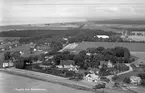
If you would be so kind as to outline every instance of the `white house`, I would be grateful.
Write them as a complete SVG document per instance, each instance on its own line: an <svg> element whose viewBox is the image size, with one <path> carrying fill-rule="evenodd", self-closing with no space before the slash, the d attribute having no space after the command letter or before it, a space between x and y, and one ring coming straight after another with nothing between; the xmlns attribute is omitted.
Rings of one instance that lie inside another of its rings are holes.
<svg viewBox="0 0 145 93"><path fill-rule="evenodd" d="M67 41L68 39L69 38L64 38L62 39Z"/></svg>
<svg viewBox="0 0 145 93"><path fill-rule="evenodd" d="M137 76L131 76L130 79L132 84L140 84L141 82L141 78Z"/></svg>
<svg viewBox="0 0 145 93"><path fill-rule="evenodd" d="M24 55L24 52L20 51L18 52L22 55Z"/></svg>
<svg viewBox="0 0 145 93"><path fill-rule="evenodd" d="M87 56L91 56L91 53L86 53Z"/></svg>
<svg viewBox="0 0 145 93"><path fill-rule="evenodd" d="M67 70L71 71L75 71L77 74L78 70L78 66L76 66L70 65L69 69Z"/></svg>
<svg viewBox="0 0 145 93"><path fill-rule="evenodd" d="M108 69L109 68L112 68L113 66L113 65L110 61L110 59L107 64Z"/></svg>
<svg viewBox="0 0 145 93"><path fill-rule="evenodd" d="M98 82L100 79L98 75L94 74L87 74L86 77L85 77L88 82Z"/></svg>

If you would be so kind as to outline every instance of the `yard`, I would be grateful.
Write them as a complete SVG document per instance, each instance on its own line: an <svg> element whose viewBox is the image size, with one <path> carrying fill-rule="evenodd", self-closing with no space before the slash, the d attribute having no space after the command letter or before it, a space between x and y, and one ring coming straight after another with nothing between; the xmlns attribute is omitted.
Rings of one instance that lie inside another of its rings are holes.
<svg viewBox="0 0 145 93"><path fill-rule="evenodd" d="M133 67L133 71L131 71L131 72L120 75L119 76L118 81L123 81L125 77L126 79L126 77L130 78L130 76L136 76L140 73L145 73L142 68L137 67L133 64L131 64L132 69Z"/></svg>
<svg viewBox="0 0 145 93"><path fill-rule="evenodd" d="M135 52L130 51L132 52L131 53L132 55L137 57L141 59L144 59L145 61L145 52L144 51L140 52L139 51Z"/></svg>

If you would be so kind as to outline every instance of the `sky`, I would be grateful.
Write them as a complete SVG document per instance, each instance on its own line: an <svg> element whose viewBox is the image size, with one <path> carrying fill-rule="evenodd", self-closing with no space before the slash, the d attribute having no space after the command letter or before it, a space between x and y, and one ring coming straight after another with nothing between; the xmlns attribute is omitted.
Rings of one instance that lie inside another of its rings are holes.
<svg viewBox="0 0 145 93"><path fill-rule="evenodd" d="M145 0L0 0L0 25L6 25L25 24L33 24L46 23L65 22L83 21L92 20L97 20L116 19L144 19L145 21Z"/></svg>

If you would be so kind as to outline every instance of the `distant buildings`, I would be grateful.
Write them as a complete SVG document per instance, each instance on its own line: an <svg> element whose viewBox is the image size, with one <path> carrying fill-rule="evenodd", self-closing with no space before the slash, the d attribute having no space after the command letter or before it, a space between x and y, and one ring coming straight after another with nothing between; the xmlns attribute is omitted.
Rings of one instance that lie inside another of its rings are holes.
<svg viewBox="0 0 145 93"><path fill-rule="evenodd" d="M145 41L145 32L143 31L124 31L123 33L122 31L122 36L121 36L124 40L131 41Z"/></svg>

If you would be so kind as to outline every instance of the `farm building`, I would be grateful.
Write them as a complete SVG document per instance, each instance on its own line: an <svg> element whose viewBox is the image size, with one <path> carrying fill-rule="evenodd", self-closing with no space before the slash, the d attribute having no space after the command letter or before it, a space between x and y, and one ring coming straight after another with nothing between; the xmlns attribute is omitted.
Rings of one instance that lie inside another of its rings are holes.
<svg viewBox="0 0 145 93"><path fill-rule="evenodd" d="M104 38L109 38L109 36L105 35L97 35L93 37L103 38L106 39Z"/></svg>

